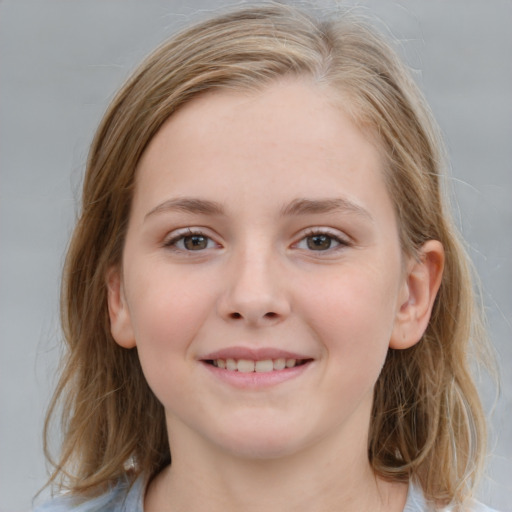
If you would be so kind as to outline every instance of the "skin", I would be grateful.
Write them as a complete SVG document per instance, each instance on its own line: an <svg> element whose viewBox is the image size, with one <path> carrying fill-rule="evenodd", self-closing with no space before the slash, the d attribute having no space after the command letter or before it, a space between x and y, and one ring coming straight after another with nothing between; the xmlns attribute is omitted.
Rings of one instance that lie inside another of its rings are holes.
<svg viewBox="0 0 512 512"><path fill-rule="evenodd" d="M278 82L257 93L213 92L194 100L170 118L153 139L140 162L121 269L113 268L107 277L112 334L121 347L136 348L148 383L165 408L173 463L149 484L144 510L280 510L403 510L408 487L376 479L367 459L367 441L373 389L390 346L401 350L417 343L426 327L442 273L443 251L438 241L427 241L418 259L407 259L401 253L395 214L383 177L378 148L345 115L333 90L300 80ZM295 376L274 384L261 380L228 382L204 360L214 351L237 349L283 350L308 361Z"/></svg>

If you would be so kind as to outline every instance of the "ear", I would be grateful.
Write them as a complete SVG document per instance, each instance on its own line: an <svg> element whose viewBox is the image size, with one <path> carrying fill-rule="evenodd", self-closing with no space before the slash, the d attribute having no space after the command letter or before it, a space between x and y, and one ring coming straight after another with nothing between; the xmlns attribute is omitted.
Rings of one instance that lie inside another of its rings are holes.
<svg viewBox="0 0 512 512"><path fill-rule="evenodd" d="M110 320L110 325L111 333L115 341L122 347L129 349L136 346L135 338L133 332L129 309L124 294L124 289L120 270L116 267L111 267L107 273L106 280L108 295L108 308Z"/></svg>
<svg viewBox="0 0 512 512"><path fill-rule="evenodd" d="M394 349L406 349L420 341L429 323L434 302L441 283L444 265L444 250L442 244L435 240L429 240L421 248L418 255L410 258L407 264L406 273L394 327L389 346Z"/></svg>

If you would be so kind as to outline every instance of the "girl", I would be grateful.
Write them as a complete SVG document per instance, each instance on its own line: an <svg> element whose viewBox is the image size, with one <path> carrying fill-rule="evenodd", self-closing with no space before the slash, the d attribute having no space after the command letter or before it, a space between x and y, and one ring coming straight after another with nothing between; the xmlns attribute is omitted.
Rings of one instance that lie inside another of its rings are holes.
<svg viewBox="0 0 512 512"><path fill-rule="evenodd" d="M485 354L486 344L473 302L469 267L440 192L442 161L439 138L423 99L395 54L373 30L349 16L321 22L291 7L273 4L244 9L195 25L170 40L147 59L114 99L93 141L83 191L83 209L69 249L63 283L63 327L68 346L66 364L48 415L50 419L62 403L64 442L50 481L69 491L40 510L210 511L253 510L362 511L488 510L471 499L483 461L486 435L481 406L469 371L467 356L470 345Z"/></svg>

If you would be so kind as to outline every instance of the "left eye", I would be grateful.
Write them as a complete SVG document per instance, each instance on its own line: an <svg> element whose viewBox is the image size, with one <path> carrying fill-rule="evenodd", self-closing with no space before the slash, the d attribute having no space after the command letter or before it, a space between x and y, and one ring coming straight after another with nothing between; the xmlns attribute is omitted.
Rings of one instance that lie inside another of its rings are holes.
<svg viewBox="0 0 512 512"><path fill-rule="evenodd" d="M336 236L325 233L315 233L307 236L300 240L296 246L297 248L302 249L314 251L326 251L330 249L336 248L343 245L348 245L346 242Z"/></svg>

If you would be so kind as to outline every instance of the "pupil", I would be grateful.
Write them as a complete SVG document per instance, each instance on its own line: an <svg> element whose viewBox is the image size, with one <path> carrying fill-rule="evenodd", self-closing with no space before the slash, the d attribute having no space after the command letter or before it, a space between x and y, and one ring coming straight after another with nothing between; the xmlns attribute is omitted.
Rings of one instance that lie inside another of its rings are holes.
<svg viewBox="0 0 512 512"><path fill-rule="evenodd" d="M205 249L207 246L207 238L203 236L199 235L192 235L194 236L189 236L184 238L184 246L189 250L196 250Z"/></svg>
<svg viewBox="0 0 512 512"><path fill-rule="evenodd" d="M308 237L307 244L309 249L314 250L325 250L330 248L331 244L331 238L326 235L316 235Z"/></svg>

